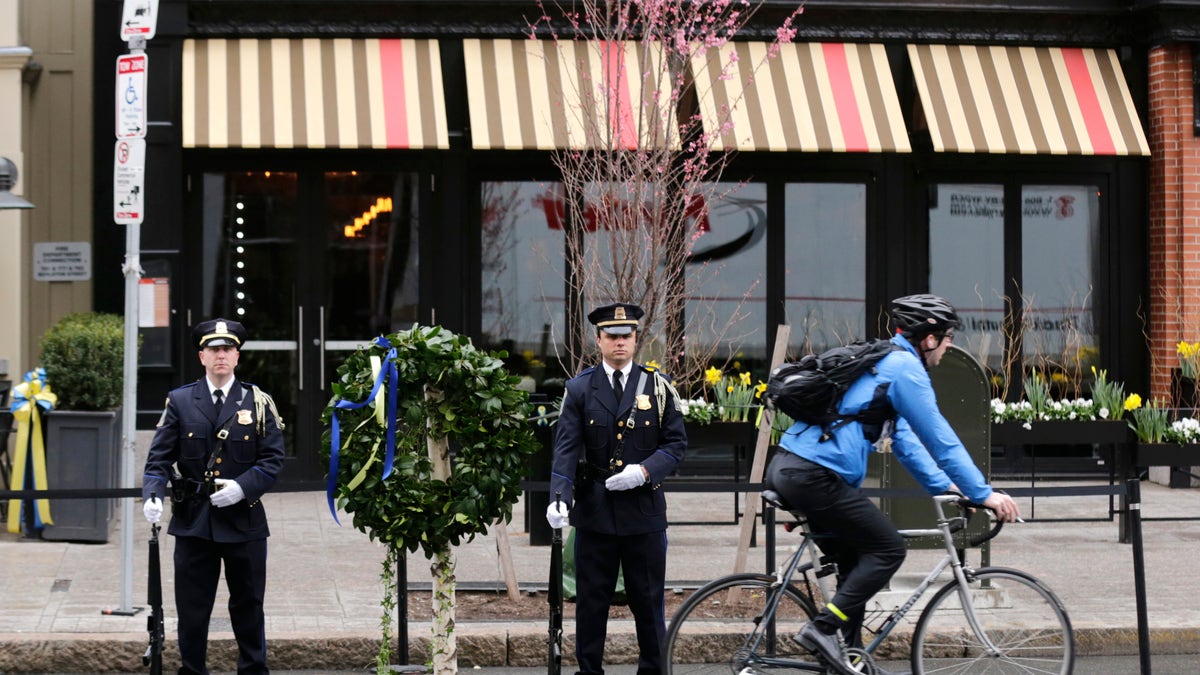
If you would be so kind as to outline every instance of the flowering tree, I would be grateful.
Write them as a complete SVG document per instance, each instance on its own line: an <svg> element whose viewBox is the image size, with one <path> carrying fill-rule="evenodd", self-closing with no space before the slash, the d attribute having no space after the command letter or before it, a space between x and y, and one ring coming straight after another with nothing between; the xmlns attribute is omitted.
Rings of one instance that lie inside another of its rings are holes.
<svg viewBox="0 0 1200 675"><path fill-rule="evenodd" d="M714 355L735 353L743 305L722 313L714 310L714 298L697 296L701 280L718 274L722 253L704 245L712 211L736 189L720 180L731 157L729 139L736 134L730 114L740 101L715 102L713 88L697 84L735 78L752 84L756 67L794 37L793 21L802 11L802 3L787 16L757 63L744 62L732 41L761 7L761 0L718 0L710 2L680 2L676 0L584 0L556 6L558 19L539 0L540 16L530 23L530 38L551 41L567 70L575 67L561 98L570 131L566 146L553 153L562 178L561 218L566 236L567 315L577 323L567 328L566 354L559 354L566 372L578 372L588 358L591 329L581 319L588 307L615 301L635 302L646 311L639 343L680 382L698 383ZM752 288L734 289L745 300ZM705 334L704 345L693 336Z"/></svg>

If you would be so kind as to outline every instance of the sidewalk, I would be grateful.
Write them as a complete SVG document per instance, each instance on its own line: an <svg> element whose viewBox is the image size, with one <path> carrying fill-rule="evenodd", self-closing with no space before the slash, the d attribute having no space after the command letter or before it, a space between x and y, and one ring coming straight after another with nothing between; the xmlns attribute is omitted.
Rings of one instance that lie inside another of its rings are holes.
<svg viewBox="0 0 1200 675"><path fill-rule="evenodd" d="M373 663L379 631L380 569L385 550L349 525L351 518L341 513L342 527L333 522L322 493L280 493L264 497L272 529L266 609L272 667L279 670L360 669ZM137 672L146 642L146 610L132 616L104 615L101 610L121 605L121 539L119 515L108 544L80 544L26 540L8 533L0 535L0 555L4 571L0 586L0 672ZM1044 580L1059 596L1071 615L1081 655L1138 653L1132 546L1118 543L1117 523L1107 521L1108 497L1038 497L1034 510L1037 520L1008 527L992 547L991 564L1022 569ZM1154 653L1200 653L1200 608L1193 590L1200 586L1200 565L1196 565L1200 521L1150 521L1143 524L1149 617ZM722 525L674 525L669 529L668 586L690 586L733 571L740 528L733 524L733 497L729 494L669 492L670 512L675 522L726 522ZM546 623L460 620L456 626L460 666L537 666L545 662ZM458 588L504 587L495 531L456 550ZM517 504L507 532L517 576L523 590L543 589L548 575L549 547L531 545L523 524L523 502ZM1200 489L1174 490L1144 482L1142 518L1200 517ZM232 669L235 658L222 585L213 614L211 664L216 669ZM138 508L135 519L133 607L145 606L148 528ZM631 621L612 621L609 655L614 663L633 661L636 652ZM171 573L172 537L162 536L169 664L173 663L174 613ZM429 624L409 622L409 661L416 664L425 661ZM409 588L429 588L429 561L419 552L407 558ZM934 551L913 551L900 574L924 572ZM765 534L759 524L758 547L749 550L747 571L763 571ZM795 539L779 529L778 556L781 561ZM565 628L569 651L575 628L569 620ZM1045 522L1063 518L1103 519L1084 522ZM1029 498L1022 498L1023 513L1030 514ZM978 552L969 561L978 565Z"/></svg>

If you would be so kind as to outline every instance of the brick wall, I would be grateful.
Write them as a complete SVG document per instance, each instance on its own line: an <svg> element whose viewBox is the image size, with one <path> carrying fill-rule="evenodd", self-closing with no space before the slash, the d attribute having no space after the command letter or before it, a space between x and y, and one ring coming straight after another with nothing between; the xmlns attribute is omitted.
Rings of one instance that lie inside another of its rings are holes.
<svg viewBox="0 0 1200 675"><path fill-rule="evenodd" d="M1165 400L1170 395L1170 372L1177 362L1175 345L1180 341L1200 341L1200 140L1193 135L1192 55L1190 46L1174 44L1152 48L1149 57L1149 142L1152 154L1150 162L1149 229L1150 308L1149 343L1152 368L1151 395Z"/></svg>

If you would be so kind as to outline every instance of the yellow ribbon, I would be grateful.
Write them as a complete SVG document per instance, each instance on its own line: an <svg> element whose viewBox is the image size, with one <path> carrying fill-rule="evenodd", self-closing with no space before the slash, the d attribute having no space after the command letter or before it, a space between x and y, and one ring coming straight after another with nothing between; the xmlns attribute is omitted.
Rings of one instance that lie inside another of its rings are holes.
<svg viewBox="0 0 1200 675"><path fill-rule="evenodd" d="M57 396L40 379L31 379L17 385L14 390L14 402L11 409L17 424L17 434L10 489L15 491L25 489L25 470L32 458L34 488L38 490L48 490L45 447L40 421L41 416L34 411L39 404L50 409L57 403ZM8 510L7 529L9 533L20 533L21 499L10 499ZM43 524L52 524L48 499L37 499L35 509Z"/></svg>

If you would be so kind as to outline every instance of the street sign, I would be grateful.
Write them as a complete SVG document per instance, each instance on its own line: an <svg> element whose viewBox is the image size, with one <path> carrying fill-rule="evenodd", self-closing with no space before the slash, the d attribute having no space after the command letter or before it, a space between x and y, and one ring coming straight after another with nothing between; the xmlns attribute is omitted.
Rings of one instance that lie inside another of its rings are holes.
<svg viewBox="0 0 1200 675"><path fill-rule="evenodd" d="M116 141L114 156L114 200L113 219L116 224L141 225L144 215L144 176L146 145L145 139L121 139Z"/></svg>
<svg viewBox="0 0 1200 675"><path fill-rule="evenodd" d="M121 39L127 42L132 38L139 37L149 40L155 36L159 0L125 0L120 27L120 33Z"/></svg>
<svg viewBox="0 0 1200 675"><path fill-rule="evenodd" d="M148 57L145 53L119 55L117 61L116 88L116 137L120 139L127 138L144 138L146 134L147 107L146 102L146 90Z"/></svg>

